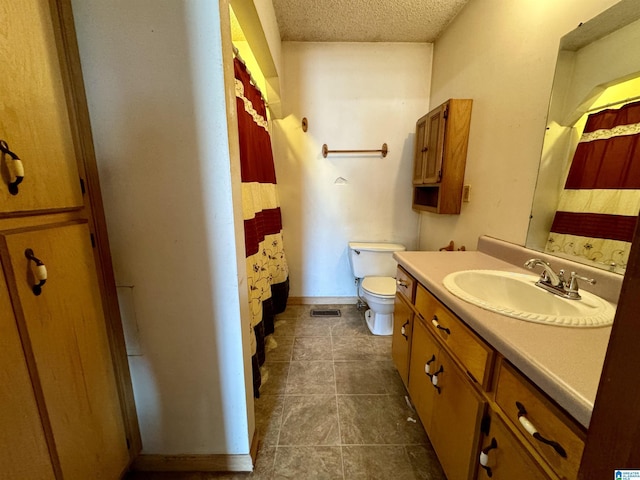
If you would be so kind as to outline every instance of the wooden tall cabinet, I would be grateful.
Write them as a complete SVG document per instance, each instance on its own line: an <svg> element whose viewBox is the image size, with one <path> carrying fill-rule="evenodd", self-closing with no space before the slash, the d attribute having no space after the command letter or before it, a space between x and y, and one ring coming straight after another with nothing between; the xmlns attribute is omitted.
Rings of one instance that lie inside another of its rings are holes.
<svg viewBox="0 0 640 480"><path fill-rule="evenodd" d="M413 209L443 214L460 214L472 105L472 99L451 99L432 110L417 121L414 154L413 189Z"/></svg>
<svg viewBox="0 0 640 480"><path fill-rule="evenodd" d="M69 0L0 0L0 55L3 65L0 87L0 334L0 479L119 479L141 447L105 229L103 212Z"/></svg>

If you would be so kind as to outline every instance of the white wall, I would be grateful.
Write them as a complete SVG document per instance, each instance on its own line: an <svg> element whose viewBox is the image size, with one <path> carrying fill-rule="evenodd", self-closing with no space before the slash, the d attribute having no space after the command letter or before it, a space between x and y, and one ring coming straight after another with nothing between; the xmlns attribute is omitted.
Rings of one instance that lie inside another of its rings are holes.
<svg viewBox="0 0 640 480"><path fill-rule="evenodd" d="M283 219L284 240L290 271L291 297L354 297L355 289L347 257L347 241L388 241L404 243L410 249L417 248L418 216L411 208L411 182L415 121L428 110L432 48L431 44L407 44L309 43L283 42L283 70L282 81L283 119L274 121L273 136L276 168ZM383 143L388 143L389 153L385 159L378 155L330 155L324 159L320 151L324 142L332 149L380 149ZM309 120L309 130L304 134L300 123L303 116Z"/></svg>
<svg viewBox="0 0 640 480"><path fill-rule="evenodd" d="M471 188L471 203L464 203L460 216L440 216L428 213L421 214L420 249L433 251L451 240L475 250L479 235L486 234L522 245L525 241L544 134L546 116L560 38L580 23L588 20L615 3L615 0L543 0L531 1L471 0L437 41L434 50L431 102L434 106L450 98L470 98L474 99L465 181Z"/></svg>
<svg viewBox="0 0 640 480"><path fill-rule="evenodd" d="M237 158L237 129L228 137L226 107L229 100L235 112L235 100L224 87L231 55L228 18L224 19L226 3L203 0L73 0L73 4L117 284L133 286L133 300L140 336L141 356L129 357L143 444L143 454L247 454L253 429L253 409L249 370L246 283L243 259L243 239L239 189L239 165L228 160ZM226 25L227 69L223 72L221 22Z"/></svg>

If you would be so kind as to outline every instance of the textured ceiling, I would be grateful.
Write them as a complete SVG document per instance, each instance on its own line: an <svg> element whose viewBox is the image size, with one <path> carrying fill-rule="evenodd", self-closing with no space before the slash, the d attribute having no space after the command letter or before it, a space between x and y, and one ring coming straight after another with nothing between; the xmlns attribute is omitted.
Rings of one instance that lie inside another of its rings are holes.
<svg viewBox="0 0 640 480"><path fill-rule="evenodd" d="M341 42L433 42L469 0L273 0L281 38L284 41Z"/></svg>

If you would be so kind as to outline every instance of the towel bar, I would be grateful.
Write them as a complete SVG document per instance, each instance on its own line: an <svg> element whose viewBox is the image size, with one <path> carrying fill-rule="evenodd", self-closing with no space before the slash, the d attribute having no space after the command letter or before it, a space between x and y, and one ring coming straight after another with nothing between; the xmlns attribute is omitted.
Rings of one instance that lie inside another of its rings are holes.
<svg viewBox="0 0 640 480"><path fill-rule="evenodd" d="M329 153L381 153L383 158L387 156L388 150L387 144L383 142L382 148L378 150L329 150L327 144L323 144L322 149L322 154L325 159Z"/></svg>

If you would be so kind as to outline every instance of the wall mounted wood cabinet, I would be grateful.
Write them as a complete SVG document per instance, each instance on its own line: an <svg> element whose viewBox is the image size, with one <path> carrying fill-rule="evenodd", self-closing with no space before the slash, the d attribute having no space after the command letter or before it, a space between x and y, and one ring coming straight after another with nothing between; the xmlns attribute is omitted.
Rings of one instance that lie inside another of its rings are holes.
<svg viewBox="0 0 640 480"><path fill-rule="evenodd" d="M411 329L394 329L392 344L401 346L396 350L392 348L394 364L408 387L409 395L449 480L498 479L518 478L522 480L576 478L584 446L585 430L579 425L435 297L399 265L395 316L402 325L410 318ZM414 295L408 297L404 285L413 285ZM406 375L406 354L409 362L407 382Z"/></svg>
<svg viewBox="0 0 640 480"><path fill-rule="evenodd" d="M472 99L450 99L419 119L416 124L416 131L414 155L413 188L413 209L444 214L460 214L472 105Z"/></svg>
<svg viewBox="0 0 640 480"><path fill-rule="evenodd" d="M75 480L120 478L141 447L109 251L101 198L69 0L0 0L3 36L3 73L0 82L0 176L0 407L0 478Z"/></svg>

